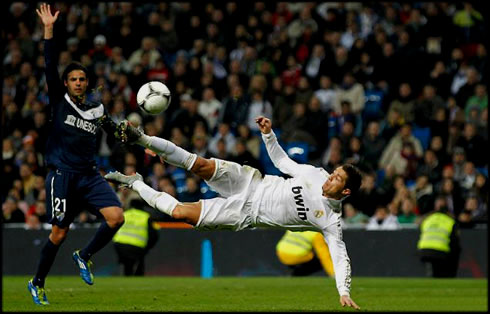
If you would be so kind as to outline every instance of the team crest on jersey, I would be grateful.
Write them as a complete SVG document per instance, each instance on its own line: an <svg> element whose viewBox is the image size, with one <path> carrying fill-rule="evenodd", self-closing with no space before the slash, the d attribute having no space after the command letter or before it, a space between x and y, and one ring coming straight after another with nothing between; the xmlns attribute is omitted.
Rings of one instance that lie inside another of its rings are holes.
<svg viewBox="0 0 490 314"><path fill-rule="evenodd" d="M323 216L324 215L324 211L322 210L315 210L314 213L314 217L319 218Z"/></svg>

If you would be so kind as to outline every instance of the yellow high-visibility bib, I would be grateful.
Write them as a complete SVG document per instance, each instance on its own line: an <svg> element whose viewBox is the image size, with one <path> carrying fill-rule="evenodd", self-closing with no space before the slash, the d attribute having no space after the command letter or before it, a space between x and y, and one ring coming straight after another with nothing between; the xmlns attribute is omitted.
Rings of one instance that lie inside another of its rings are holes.
<svg viewBox="0 0 490 314"><path fill-rule="evenodd" d="M132 245L141 248L145 248L148 242L148 219L150 216L150 214L144 211L136 209L129 209L124 212L125 221L123 225L113 237L113 241L117 243Z"/></svg>
<svg viewBox="0 0 490 314"><path fill-rule="evenodd" d="M453 218L445 214L436 212L427 217L421 224L421 235L419 240L417 244L417 249L431 249L446 252L450 252L450 237L455 221Z"/></svg>
<svg viewBox="0 0 490 314"><path fill-rule="evenodd" d="M314 252L315 252L325 271L330 276L334 276L333 264L328 247L321 233L312 231L294 232L288 230L276 245L276 253L281 263L288 265L296 265L308 262L314 257Z"/></svg>

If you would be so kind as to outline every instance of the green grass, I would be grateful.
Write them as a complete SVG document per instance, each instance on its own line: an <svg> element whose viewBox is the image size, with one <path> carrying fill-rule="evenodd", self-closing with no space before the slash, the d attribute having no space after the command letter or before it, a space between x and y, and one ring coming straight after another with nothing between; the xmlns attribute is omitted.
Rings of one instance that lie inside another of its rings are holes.
<svg viewBox="0 0 490 314"><path fill-rule="evenodd" d="M102 311L120 312L124 311L137 312L147 311L216 312L260 311L265 312L284 311L355 311L353 308L341 308L334 280L324 277L220 277L209 279L193 277L152 277L136 278L114 277L96 277L94 286L86 286L78 276L49 276L46 285L47 294L51 305L42 307L34 305L27 289L27 282L30 278L26 276L3 276L2 310L7 311L85 312ZM441 311L488 311L487 289L487 279L434 279L412 278L361 278L353 277L351 296L363 311Z"/></svg>

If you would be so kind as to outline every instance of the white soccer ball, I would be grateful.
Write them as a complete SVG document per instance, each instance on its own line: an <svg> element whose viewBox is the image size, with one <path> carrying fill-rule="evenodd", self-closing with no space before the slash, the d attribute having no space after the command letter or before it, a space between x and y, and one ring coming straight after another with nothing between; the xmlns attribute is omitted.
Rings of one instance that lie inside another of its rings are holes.
<svg viewBox="0 0 490 314"><path fill-rule="evenodd" d="M161 82L157 81L151 81L146 83L141 86L137 93L137 102L141 110L149 114L155 115L159 114L167 109L171 101L171 93L167 86Z"/></svg>

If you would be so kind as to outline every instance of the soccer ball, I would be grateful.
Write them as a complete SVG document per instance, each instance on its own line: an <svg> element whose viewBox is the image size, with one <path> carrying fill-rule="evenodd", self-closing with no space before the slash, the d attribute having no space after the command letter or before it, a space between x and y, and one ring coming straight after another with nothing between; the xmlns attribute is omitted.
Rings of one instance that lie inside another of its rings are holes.
<svg viewBox="0 0 490 314"><path fill-rule="evenodd" d="M170 91L166 85L161 82L157 81L151 81L146 83L141 86L137 93L137 102L141 110L149 114L155 115L159 114L167 109L171 101L171 95Z"/></svg>

